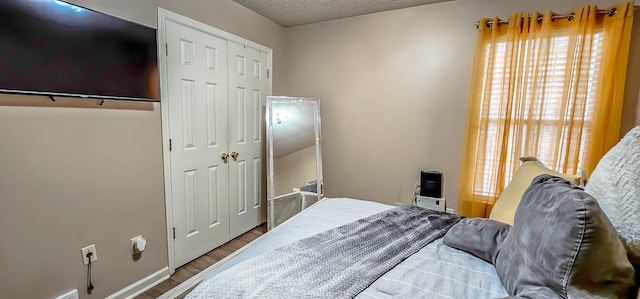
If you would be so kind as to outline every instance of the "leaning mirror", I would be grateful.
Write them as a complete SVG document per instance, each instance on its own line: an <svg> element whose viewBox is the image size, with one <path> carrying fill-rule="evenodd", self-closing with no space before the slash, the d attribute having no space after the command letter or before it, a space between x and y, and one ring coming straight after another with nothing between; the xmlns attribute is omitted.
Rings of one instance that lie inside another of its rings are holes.
<svg viewBox="0 0 640 299"><path fill-rule="evenodd" d="M268 160L267 164L268 172L268 229L272 229L322 198L322 171L321 164L320 121L319 100L310 98L270 96L267 99L267 150Z"/></svg>

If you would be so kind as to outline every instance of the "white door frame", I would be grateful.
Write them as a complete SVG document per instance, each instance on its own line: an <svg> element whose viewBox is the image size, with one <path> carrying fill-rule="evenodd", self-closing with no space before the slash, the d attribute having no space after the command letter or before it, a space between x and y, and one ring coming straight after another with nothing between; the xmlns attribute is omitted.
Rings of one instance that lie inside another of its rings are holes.
<svg viewBox="0 0 640 299"><path fill-rule="evenodd" d="M246 46L254 48L268 54L267 64L267 68L271 73L272 67L272 60L273 54L271 49L251 41L235 35L175 13L159 7L158 10L158 28L157 32L158 48L158 58L161 95L160 97L162 121L162 141L165 196L167 231L168 264L171 275L175 272L174 250L173 227L173 216L171 192L171 174L169 144L169 128L168 115L169 117L168 92L167 88L168 80L166 55L166 21L170 20L174 22L199 31L230 41L242 44ZM271 95L272 81L272 73L267 77L268 83L268 89L265 95Z"/></svg>

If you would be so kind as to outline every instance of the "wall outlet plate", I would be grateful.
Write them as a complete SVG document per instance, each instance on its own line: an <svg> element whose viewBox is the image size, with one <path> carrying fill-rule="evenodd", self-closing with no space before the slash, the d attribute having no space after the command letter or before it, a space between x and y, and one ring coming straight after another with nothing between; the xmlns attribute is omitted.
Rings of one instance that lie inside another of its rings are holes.
<svg viewBox="0 0 640 299"><path fill-rule="evenodd" d="M140 254L142 252L140 251L139 251L136 245L136 243L138 239L142 239L142 235L135 237L130 239L130 247L132 251L132 255Z"/></svg>
<svg viewBox="0 0 640 299"><path fill-rule="evenodd" d="M448 213L455 214L455 210L452 208L446 208L446 212Z"/></svg>
<svg viewBox="0 0 640 299"><path fill-rule="evenodd" d="M56 299L79 299L79 297L77 289L72 290L62 295L55 298Z"/></svg>
<svg viewBox="0 0 640 299"><path fill-rule="evenodd" d="M83 262L84 265L88 265L89 261L89 259L87 256L88 253L91 252L93 253L91 257L91 263L93 263L98 260L97 255L95 244L92 244L88 246L81 249L82 256Z"/></svg>

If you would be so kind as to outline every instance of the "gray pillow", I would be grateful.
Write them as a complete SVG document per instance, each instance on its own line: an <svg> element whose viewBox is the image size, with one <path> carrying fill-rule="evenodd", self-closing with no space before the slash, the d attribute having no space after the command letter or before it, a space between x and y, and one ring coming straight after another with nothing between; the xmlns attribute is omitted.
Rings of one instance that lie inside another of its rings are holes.
<svg viewBox="0 0 640 299"><path fill-rule="evenodd" d="M548 175L541 175L536 178L524 194L521 202L516 212L514 225L501 245L495 261L496 269L508 293L514 296L537 298L595 298L628 298L633 293L634 279L634 270L626 256L625 250L614 228L599 206L595 199L580 188L561 178Z"/></svg>
<svg viewBox="0 0 640 299"><path fill-rule="evenodd" d="M506 237L511 227L510 225L490 219L478 218L465 218L450 228L443 238L443 243L451 247L467 252L488 262L494 264L500 246Z"/></svg>

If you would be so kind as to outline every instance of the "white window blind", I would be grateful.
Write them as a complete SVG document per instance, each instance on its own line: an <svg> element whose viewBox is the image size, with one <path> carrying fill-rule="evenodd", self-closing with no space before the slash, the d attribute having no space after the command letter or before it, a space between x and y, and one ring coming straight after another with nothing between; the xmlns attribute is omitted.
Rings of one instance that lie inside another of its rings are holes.
<svg viewBox="0 0 640 299"><path fill-rule="evenodd" d="M483 85L484 94L481 99L484 111L481 118L479 141L485 142L483 158L479 158L473 193L486 196L498 196L495 184L507 185L519 163L518 158L522 156L534 156L551 168L562 172L561 166L567 163L559 152L570 150L579 150L578 165L574 165L576 169L580 169L586 148L586 141L589 137L589 124L592 119L603 44L603 33L599 32L594 35L578 37L577 43L592 43L588 53L576 53L569 56L570 44L570 37L561 34L545 40L530 39L509 45L504 41L486 45L485 74ZM577 125L581 131L580 138L568 137L570 128L575 130ZM506 145L507 156L505 165L499 165L504 159L501 145ZM503 171L500 181L496 181L497 173ZM512 124L505 128L504 123Z"/></svg>

